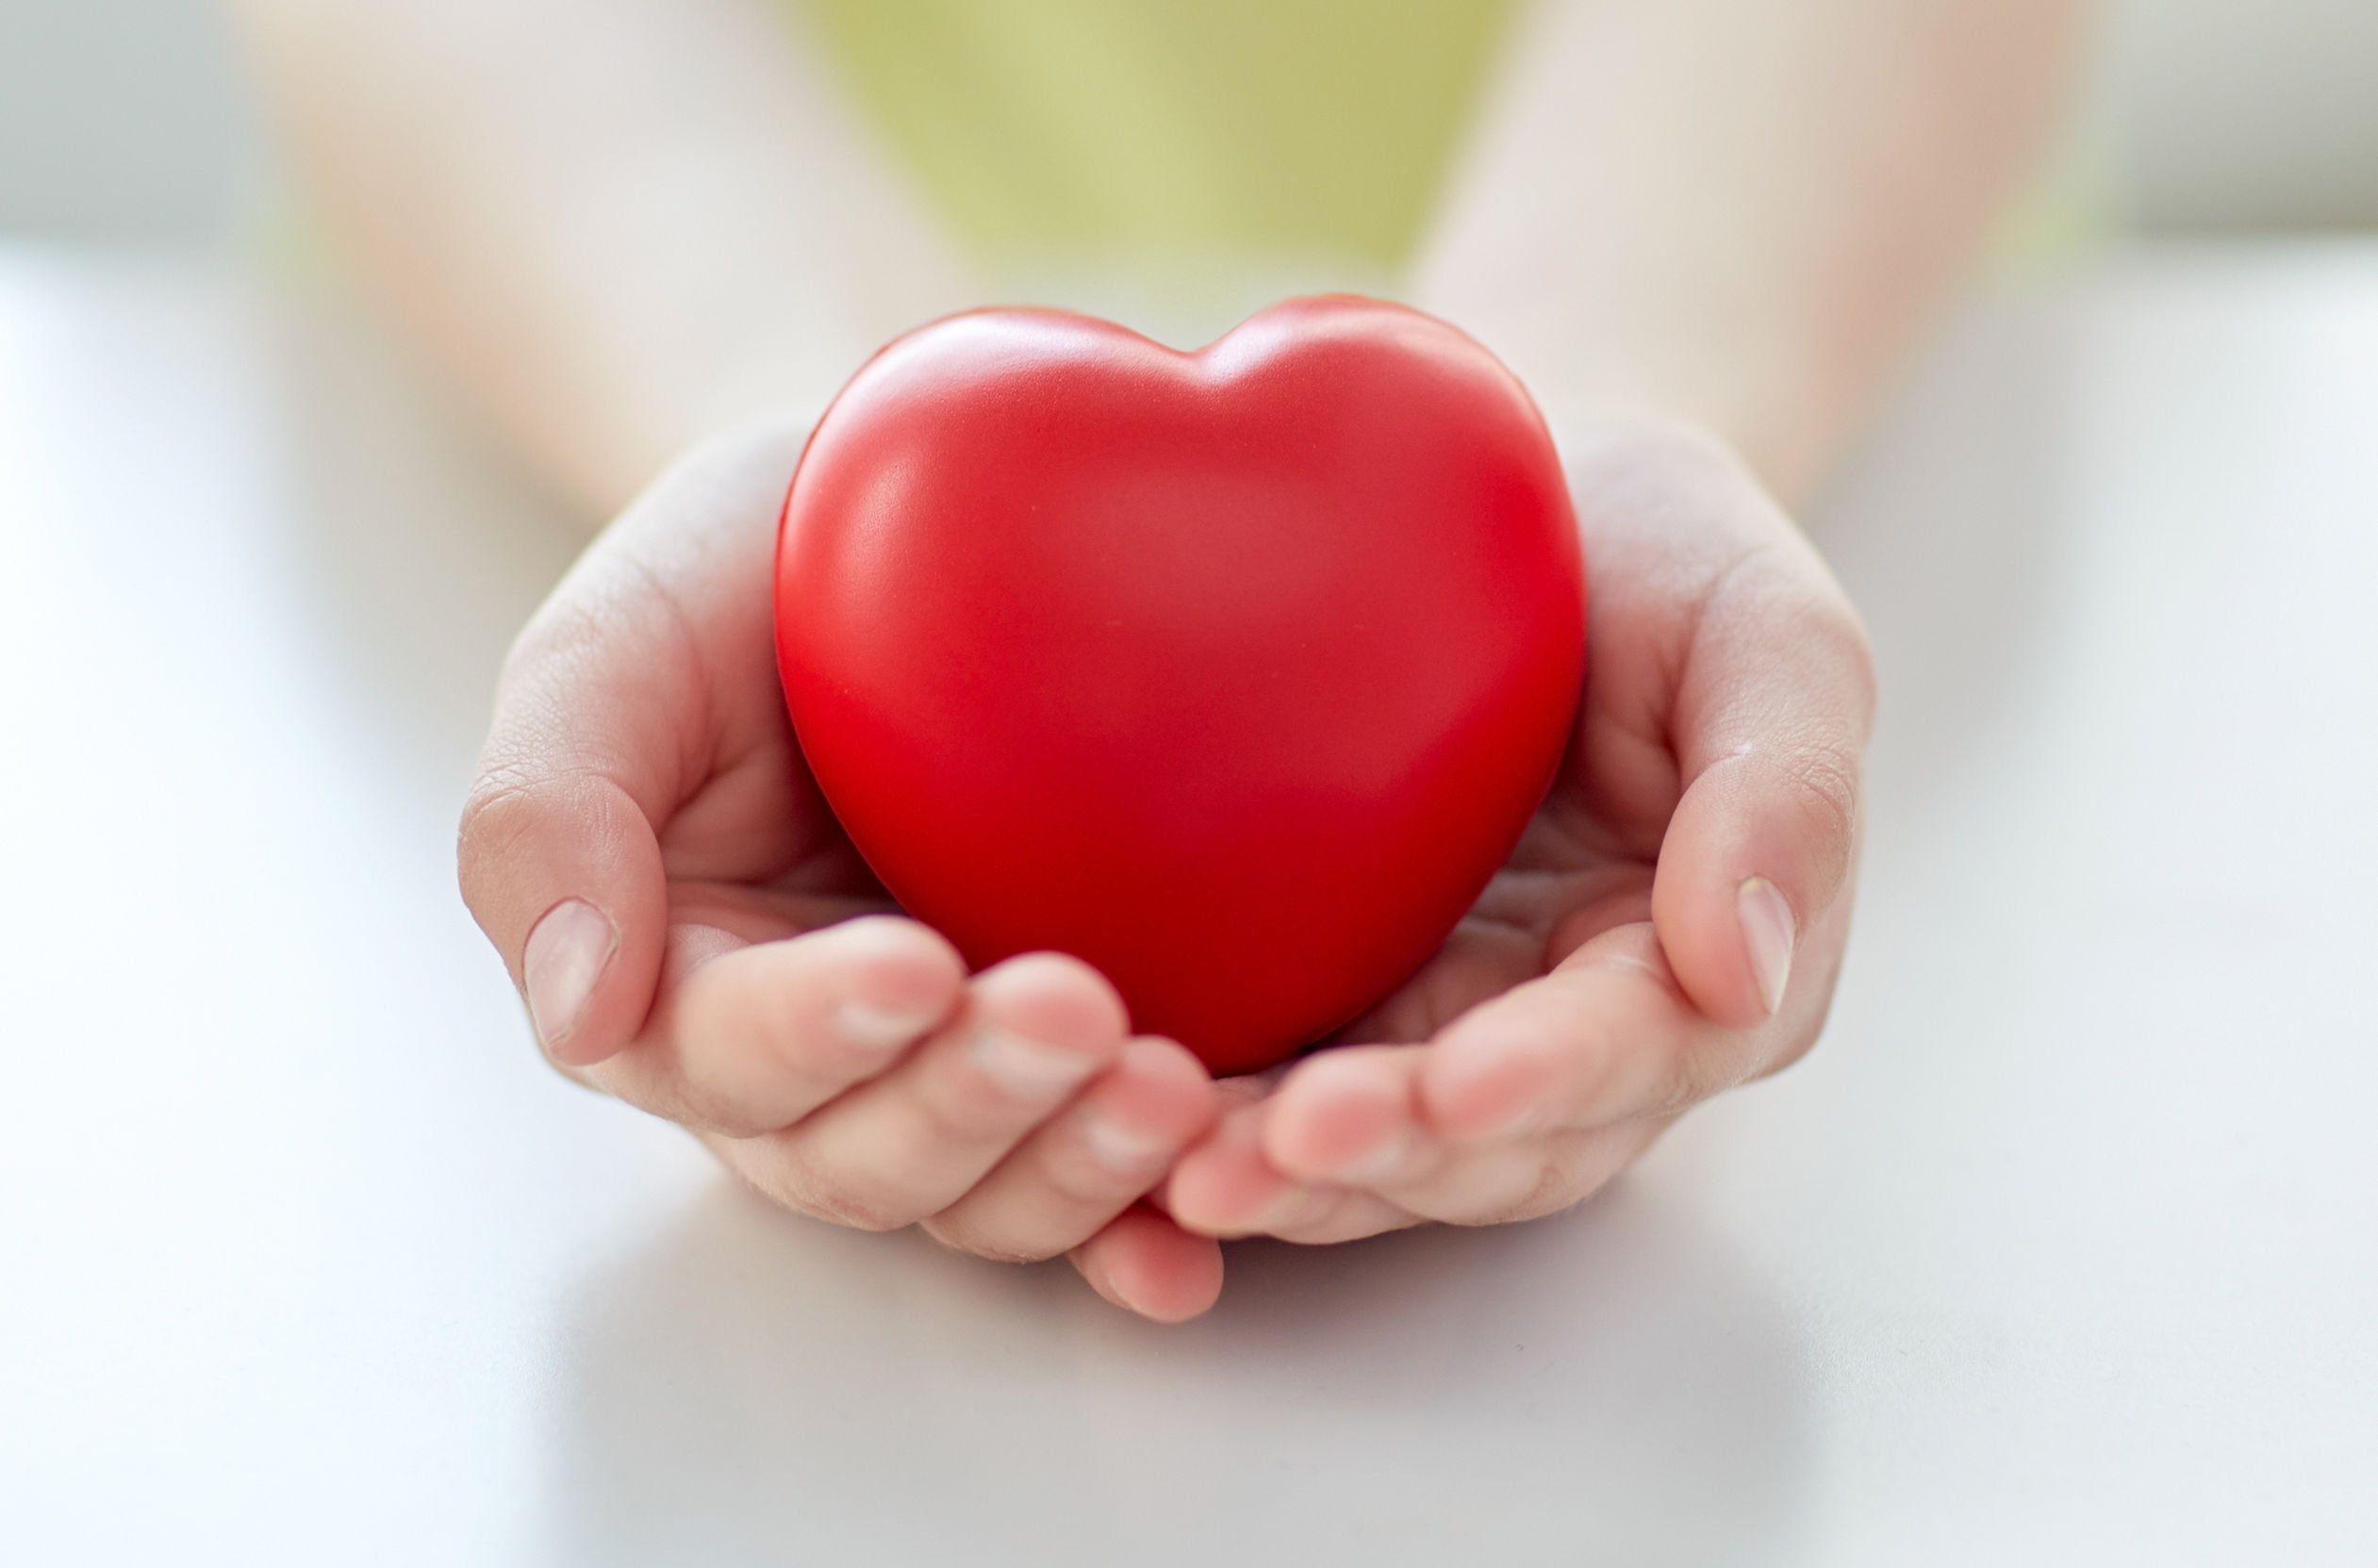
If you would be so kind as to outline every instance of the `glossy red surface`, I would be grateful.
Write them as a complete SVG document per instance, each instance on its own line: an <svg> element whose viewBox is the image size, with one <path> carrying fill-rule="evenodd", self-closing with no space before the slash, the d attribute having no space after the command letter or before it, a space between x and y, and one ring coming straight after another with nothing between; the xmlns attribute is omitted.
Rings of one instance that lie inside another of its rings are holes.
<svg viewBox="0 0 2378 1568"><path fill-rule="evenodd" d="M1344 1022L1422 964L1478 896L1541 801L1571 726L1584 661L1584 572L1561 471L1543 423L1517 380L1471 338L1421 313L1364 299L1322 298L1284 303L1197 354L1180 354L1105 322L1049 311L984 311L944 320L899 339L859 371L814 432L787 500L776 569L777 647L789 710L821 788L869 864L906 909L948 934L976 966L1034 949L1079 954L1121 988L1136 1029L1180 1038L1218 1072L1260 1068Z"/></svg>

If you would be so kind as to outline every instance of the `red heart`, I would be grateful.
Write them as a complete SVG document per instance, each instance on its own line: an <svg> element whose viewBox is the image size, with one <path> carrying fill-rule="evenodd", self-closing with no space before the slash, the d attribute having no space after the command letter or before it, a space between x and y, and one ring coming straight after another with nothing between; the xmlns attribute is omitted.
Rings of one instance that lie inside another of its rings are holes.
<svg viewBox="0 0 2378 1568"><path fill-rule="evenodd" d="M1219 1073L1261 1068L1345 1022L1430 956L1504 861L1544 793L1571 728L1584 663L1584 567L1553 443L1520 383L1473 339L1419 312L1365 299L1295 300L1263 312L1202 352L1182 355L1109 322L1054 311L998 309L948 318L898 339L857 372L814 431L787 496L777 558L776 636L783 682L801 744L831 806L891 894L980 966L1031 949L1082 956L1119 987L1137 1029L1179 1038Z"/></svg>

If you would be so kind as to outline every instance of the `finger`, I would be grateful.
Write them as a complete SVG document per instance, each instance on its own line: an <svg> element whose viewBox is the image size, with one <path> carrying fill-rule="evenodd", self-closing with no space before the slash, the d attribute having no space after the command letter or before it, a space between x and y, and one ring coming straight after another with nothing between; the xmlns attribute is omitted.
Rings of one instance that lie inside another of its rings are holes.
<svg viewBox="0 0 2378 1568"><path fill-rule="evenodd" d="M1412 1225L1415 1217L1377 1195L1323 1181L1299 1180L1283 1173L1265 1157L1262 1127L1265 1107L1248 1104L1228 1110L1213 1132L1179 1159L1163 1190L1164 1207L1186 1230L1224 1238L1263 1234L1297 1243L1324 1243L1354 1239Z"/></svg>
<svg viewBox="0 0 2378 1568"><path fill-rule="evenodd" d="M1395 1167L1384 1169L1362 1189L1367 1196L1416 1219L1468 1226L1511 1223L1560 1212L1590 1196L1628 1165L1674 1117L1643 1117L1580 1131L1556 1131L1459 1145L1423 1132L1403 1146ZM1345 1224L1343 1216L1331 1216L1331 1224Z"/></svg>
<svg viewBox="0 0 2378 1568"><path fill-rule="evenodd" d="M768 569L776 504L797 452L788 432L766 432L702 450L661 480L587 552L520 635L499 684L495 719L461 823L457 857L464 898L521 990L542 1045L557 1062L585 1065L617 1053L644 1025L661 968L667 918L663 830L737 743L759 746L784 728L771 674ZM799 829L795 801L778 815L789 834Z"/></svg>
<svg viewBox="0 0 2378 1568"><path fill-rule="evenodd" d="M1863 755L1872 723L1874 691L1871 655L1859 619L1820 559L1778 510L1754 493L1741 504L1757 509L1764 536L1716 582L1695 623L1677 690L1671 731L1684 789L1662 839L1653 893L1653 916L1663 948L1682 990L1712 1019L1746 1028L1782 1010L1803 943L1849 883L1858 837ZM1831 982L1831 954L1803 978Z"/></svg>
<svg viewBox="0 0 2378 1568"><path fill-rule="evenodd" d="M1523 1179L1506 1174L1506 1167L1529 1162L1533 1150L1515 1142L1458 1150L1426 1124L1421 1112L1418 1082L1429 1051L1425 1046L1347 1047L1315 1054L1286 1078L1264 1108L1259 1123L1263 1158L1278 1175L1308 1190L1358 1189L1423 1217L1451 1217L1492 1205L1504 1188ZM1326 1213L1318 1204L1300 1212L1282 1204L1271 1222L1307 1229ZM1424 1207L1406 1202L1406 1195L1417 1195ZM1486 1193L1472 1192L1484 1179Z"/></svg>
<svg viewBox="0 0 2378 1568"><path fill-rule="evenodd" d="M975 978L960 1015L890 1072L867 1081L788 1129L728 1145L754 1183L794 1207L867 1230L904 1226L950 1207L1118 1055L1125 1036L1126 1014L1113 988L1084 963L1046 952L1010 960Z"/></svg>
<svg viewBox="0 0 2378 1568"><path fill-rule="evenodd" d="M1115 1063L1065 1114L1046 1123L958 1201L925 1223L927 1231L947 1244L981 1255L1016 1261L1037 1261L1080 1246L1158 1182L1180 1152L1213 1123L1218 1106L1213 1082L1196 1057L1172 1041L1145 1037L1128 1041Z"/></svg>
<svg viewBox="0 0 2378 1568"><path fill-rule="evenodd" d="M1381 1193L1399 1206L1426 1219L1467 1226L1515 1223L1561 1212L1589 1197L1633 1163L1674 1117L1643 1117L1584 1131L1554 1131L1521 1140L1443 1148L1444 1157L1412 1179L1391 1179Z"/></svg>
<svg viewBox="0 0 2378 1568"><path fill-rule="evenodd" d="M656 837L636 798L619 779L570 764L475 794L463 823L460 854L465 897L483 930L502 953L543 1048L555 1062L585 1066L613 1054L639 1030L651 1004L661 963L666 914L665 879Z"/></svg>
<svg viewBox="0 0 2378 1568"><path fill-rule="evenodd" d="M1202 1232L1237 1236L1261 1233L1301 1244L1356 1239L1428 1220L1469 1226L1533 1219L1570 1207L1600 1188L1641 1153L1673 1117L1644 1117L1589 1131L1537 1130L1479 1141L1456 1143L1421 1123L1412 1111L1417 1073L1428 1059L1429 1048L1372 1048L1329 1051L1305 1063L1263 1108L1236 1113L1222 1131L1178 1164L1167 1193L1184 1225Z"/></svg>
<svg viewBox="0 0 2378 1568"><path fill-rule="evenodd" d="M1069 1254L1072 1263L1096 1292L1108 1302L1160 1323L1174 1324L1200 1315L1217 1301L1223 1281L1224 1266L1219 1246L1213 1238L1189 1233L1164 1215L1144 1206L1126 1211Z"/></svg>
<svg viewBox="0 0 2378 1568"><path fill-rule="evenodd" d="M1417 1079L1417 1097L1426 1127L1451 1144L1471 1145L1608 1126L1646 1115L1671 1114L1752 1075L1760 1065L1761 1033L1713 1023L1684 994L1667 965L1660 941L1648 925L1636 921L1595 936L1549 974L1480 1006L1447 1027L1427 1049Z"/></svg>
<svg viewBox="0 0 2378 1568"><path fill-rule="evenodd" d="M943 937L913 920L874 915L789 938L741 946L702 963L678 982L664 976L661 1004L646 1035L590 1074L599 1086L646 1110L690 1126L744 1139L786 1127L857 1083L884 1073L955 1014L966 995L964 961Z"/></svg>
<svg viewBox="0 0 2378 1568"><path fill-rule="evenodd" d="M1263 1152L1275 1172L1300 1185L1355 1187L1418 1218L1468 1225L1499 1223L1540 1216L1572 1205L1603 1184L1648 1143L1658 1127L1639 1120L1587 1131L1532 1131L1457 1143L1426 1123L1420 1105L1420 1081L1434 1047L1352 1048L1320 1053L1290 1075L1267 1107L1262 1124ZM1300 1215L1299 1230L1317 1229L1321 1222ZM1344 1224L1344 1214L1331 1213L1326 1222ZM1539 1092L1558 1092L1549 1081Z"/></svg>
<svg viewBox="0 0 2378 1568"><path fill-rule="evenodd" d="M1363 1187L1409 1168L1425 1135L1418 1117L1416 1081L1425 1048L1415 1046L1347 1046L1321 1051L1298 1064L1281 1081L1258 1121L1263 1156L1282 1175L1305 1182Z"/></svg>

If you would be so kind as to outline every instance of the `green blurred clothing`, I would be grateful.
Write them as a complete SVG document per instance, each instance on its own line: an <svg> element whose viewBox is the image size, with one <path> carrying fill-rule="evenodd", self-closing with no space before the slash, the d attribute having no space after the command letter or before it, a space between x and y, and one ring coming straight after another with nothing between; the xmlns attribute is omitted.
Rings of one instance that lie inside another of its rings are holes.
<svg viewBox="0 0 2378 1568"><path fill-rule="evenodd" d="M784 0L802 7L863 107L955 230L990 256L1131 256L1235 253L1335 256L1391 267L1415 243L1478 95L1512 0Z"/></svg>

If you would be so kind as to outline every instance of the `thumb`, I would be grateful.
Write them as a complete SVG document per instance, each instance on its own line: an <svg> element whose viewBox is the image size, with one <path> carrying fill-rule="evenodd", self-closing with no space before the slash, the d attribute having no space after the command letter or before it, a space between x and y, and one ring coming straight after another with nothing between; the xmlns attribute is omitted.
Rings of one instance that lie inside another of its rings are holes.
<svg viewBox="0 0 2378 1568"><path fill-rule="evenodd" d="M639 604L636 583L616 586L598 544L522 632L499 684L493 724L460 825L456 856L463 897L521 992L543 1048L557 1065L584 1067L613 1055L641 1030L657 984L665 938L668 889L655 829L682 792L671 763L688 751L676 727L688 703L671 701L659 674L681 662L666 656L672 625Z"/></svg>
<svg viewBox="0 0 2378 1568"><path fill-rule="evenodd" d="M1684 788L1662 840L1652 896L1655 931L1679 982L1702 1013L1729 1027L1749 1028L1782 1009L1796 967L1807 985L1828 986L1845 924L1829 919L1853 873L1861 819L1862 763L1875 699L1866 635L1846 597L1797 529L1761 499L1774 532L1717 580L1702 611L1680 677L1672 735Z"/></svg>
<svg viewBox="0 0 2378 1568"><path fill-rule="evenodd" d="M784 722L773 679L768 570L776 514L799 430L769 427L712 442L669 471L591 547L520 635L499 683L494 720L461 824L457 857L464 899L519 985L547 1055L563 1066L587 1066L615 1055L642 1031L659 983L668 934L669 889L658 831L706 781L723 724L759 731Z"/></svg>
<svg viewBox="0 0 2378 1568"><path fill-rule="evenodd" d="M651 822L620 779L583 755L544 753L484 772L465 810L458 843L459 876L466 901L520 990L541 1045L556 1065L590 1066L617 1053L641 1030L658 982L666 928L667 896L661 853Z"/></svg>

